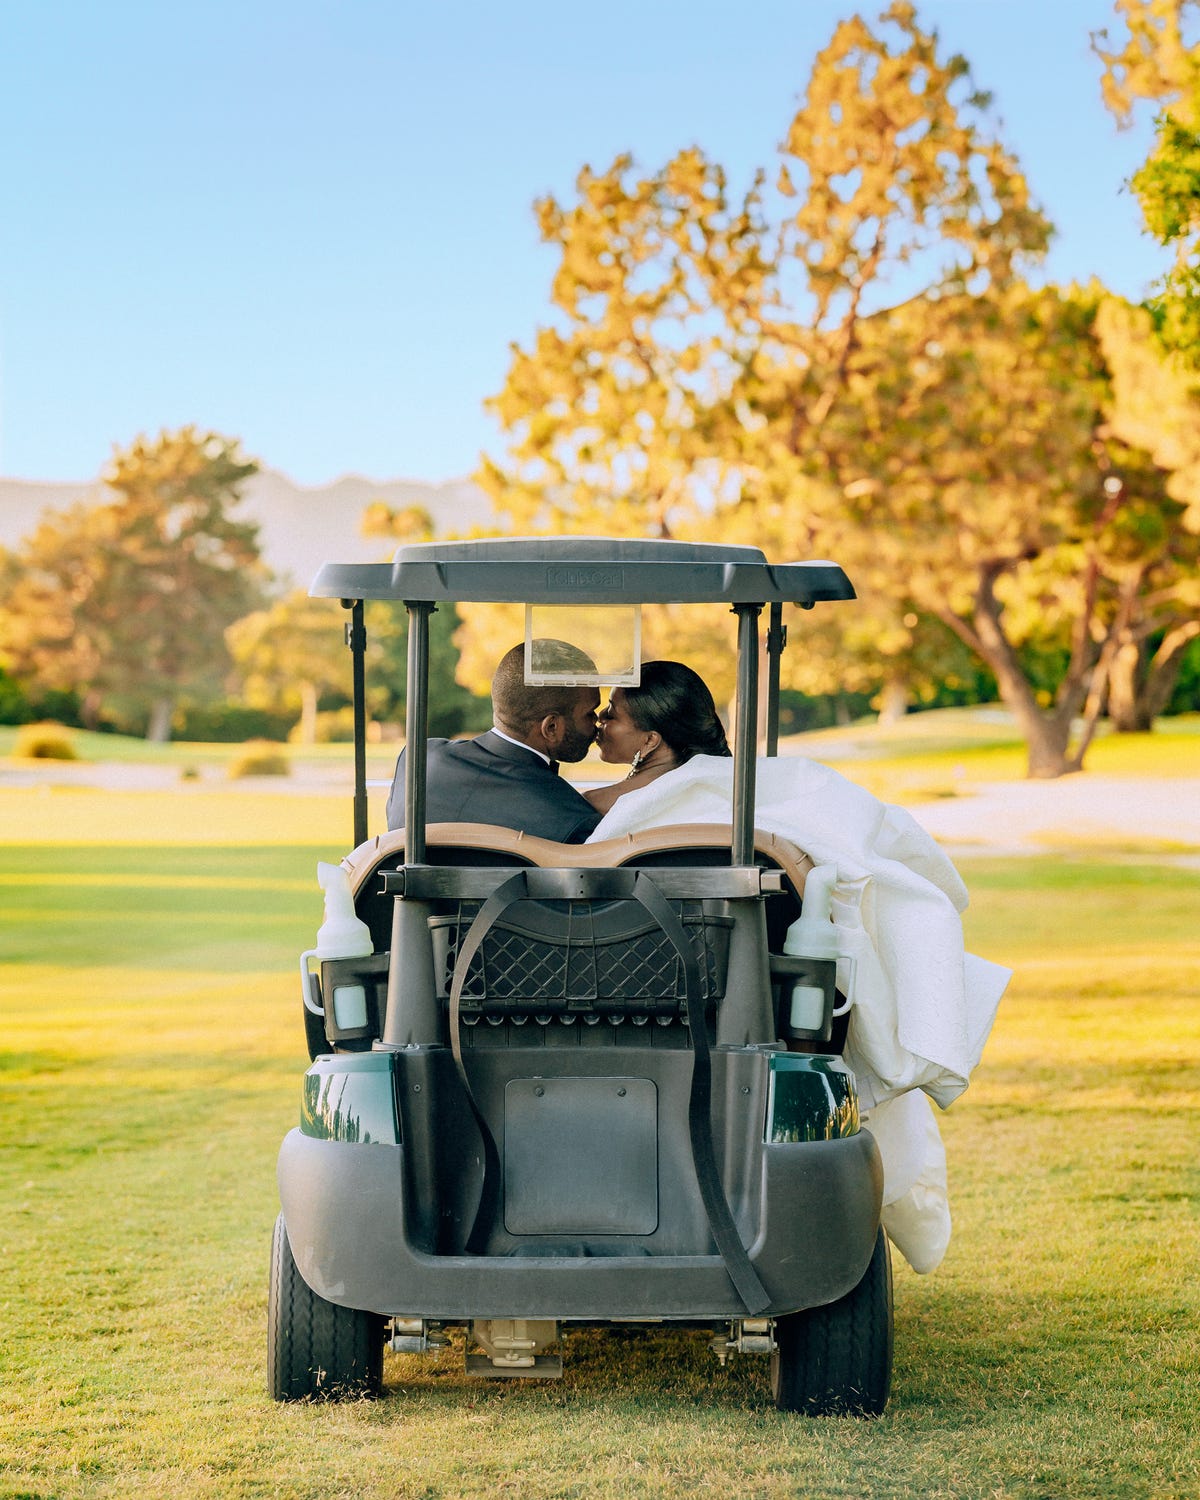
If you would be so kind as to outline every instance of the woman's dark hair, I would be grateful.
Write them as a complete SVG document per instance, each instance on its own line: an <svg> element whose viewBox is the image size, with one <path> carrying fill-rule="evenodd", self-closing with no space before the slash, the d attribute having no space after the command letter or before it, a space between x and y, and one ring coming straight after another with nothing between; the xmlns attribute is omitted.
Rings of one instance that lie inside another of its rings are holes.
<svg viewBox="0 0 1200 1500"><path fill-rule="evenodd" d="M710 690L698 674L682 663L665 660L642 663L640 686L623 688L625 703L636 726L645 732L657 732L682 764L697 754L729 757L731 751Z"/></svg>

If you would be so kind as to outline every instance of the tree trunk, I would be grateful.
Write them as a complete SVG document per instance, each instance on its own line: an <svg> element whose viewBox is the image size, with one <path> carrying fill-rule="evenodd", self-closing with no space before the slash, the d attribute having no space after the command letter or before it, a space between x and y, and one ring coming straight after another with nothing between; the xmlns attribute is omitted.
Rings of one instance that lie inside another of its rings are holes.
<svg viewBox="0 0 1200 1500"><path fill-rule="evenodd" d="M1141 690L1143 679L1143 657L1138 641L1127 639L1118 648L1114 656L1109 678L1107 703L1109 720L1116 731L1123 733L1146 732L1152 727L1152 719Z"/></svg>
<svg viewBox="0 0 1200 1500"><path fill-rule="evenodd" d="M1026 742L1027 762L1026 776L1031 779L1054 779L1081 768L1067 754L1070 736L1070 721L1060 722L1057 715L1039 713L1022 723L1021 715L1014 709L1014 713L1022 727L1023 736Z"/></svg>
<svg viewBox="0 0 1200 1500"><path fill-rule="evenodd" d="M1026 776L1032 779L1053 779L1080 768L1068 755L1073 717L1082 704L1087 685L1080 676L1060 686L1059 702L1051 712L1041 708L1010 641L1004 633L1000 606L994 591L995 573L982 573L970 624L948 608L933 611L990 669L995 677L1002 700L1011 711L1027 748Z"/></svg>
<svg viewBox="0 0 1200 1500"><path fill-rule="evenodd" d="M301 716L299 726L299 743L306 746L315 745L317 736L317 710L318 696L314 683L303 680L300 684L301 700Z"/></svg>
<svg viewBox="0 0 1200 1500"><path fill-rule="evenodd" d="M1167 632L1153 656L1147 661L1143 647L1133 638L1122 642L1114 660L1109 688L1108 711L1114 731L1123 733L1152 731L1154 720L1166 707L1179 675L1185 649L1200 632L1200 621L1186 621Z"/></svg>
<svg viewBox="0 0 1200 1500"><path fill-rule="evenodd" d="M990 577L981 584L974 617L979 653L996 678L1002 700L1012 712L1026 745L1028 777L1032 779L1054 779L1073 769L1067 755L1074 706L1070 698L1050 712L1039 707L1032 687L1021 668L1017 655L1004 632Z"/></svg>
<svg viewBox="0 0 1200 1500"><path fill-rule="evenodd" d="M95 730L99 724L102 705L102 699L100 694L95 688L88 688L84 693L81 700L79 717L84 729Z"/></svg>
<svg viewBox="0 0 1200 1500"><path fill-rule="evenodd" d="M159 697L152 704L146 736L147 742L166 743L170 741L174 708L174 700L169 697Z"/></svg>
<svg viewBox="0 0 1200 1500"><path fill-rule="evenodd" d="M882 726L893 725L903 720L907 713L909 701L909 692L906 680L900 676L890 676L885 679L881 689L877 723Z"/></svg>

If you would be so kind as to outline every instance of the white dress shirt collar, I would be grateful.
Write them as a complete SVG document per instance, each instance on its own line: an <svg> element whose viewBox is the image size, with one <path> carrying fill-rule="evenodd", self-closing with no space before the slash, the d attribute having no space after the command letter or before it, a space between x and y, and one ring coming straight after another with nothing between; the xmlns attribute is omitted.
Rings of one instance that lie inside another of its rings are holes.
<svg viewBox="0 0 1200 1500"><path fill-rule="evenodd" d="M492 732L505 741L525 749L538 756L548 765L552 764L550 756L523 741L517 739L506 733L497 726L493 725Z"/></svg>

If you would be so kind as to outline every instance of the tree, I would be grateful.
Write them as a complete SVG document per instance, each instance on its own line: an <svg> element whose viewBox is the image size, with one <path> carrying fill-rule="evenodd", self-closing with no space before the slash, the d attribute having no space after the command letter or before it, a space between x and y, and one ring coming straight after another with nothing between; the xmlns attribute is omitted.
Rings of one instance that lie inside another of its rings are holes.
<svg viewBox="0 0 1200 1500"><path fill-rule="evenodd" d="M348 617L337 600L310 597L299 590L231 624L225 632L227 645L238 672L246 702L255 707L298 714L297 737L306 746L317 742L317 706L323 693L336 692L344 698L349 681L349 658L342 627Z"/></svg>
<svg viewBox="0 0 1200 1500"><path fill-rule="evenodd" d="M515 348L505 390L490 404L511 436L509 466L485 463L479 479L517 524L554 527L565 512L577 521L603 525L634 510L640 531L662 535L736 496L713 466L746 447L757 451L764 421L787 421L799 436L819 429L848 371L862 317L888 288L978 287L1008 278L1015 259L1044 249L1049 226L1033 206L1016 164L984 129L985 96L975 91L963 58L939 62L935 39L918 30L912 5L896 3L887 11L878 37L858 18L842 23L814 69L807 96L789 130L774 220L765 209L765 172L736 203L723 172L694 147L681 152L658 173L638 179L627 155L599 175L585 167L578 179L579 203L566 210L551 197L536 205L542 237L562 251L551 292L558 323L538 332L531 352ZM787 501L778 493L758 496L764 503Z"/></svg>
<svg viewBox="0 0 1200 1500"><path fill-rule="evenodd" d="M1101 483L1093 446L1103 397L1104 368L1090 331L1091 306L1049 291L1035 294L1016 282L987 294L915 299L862 323L848 387L829 408L822 460L831 483L810 494L804 520L869 592L936 618L990 669L1027 742L1030 775L1058 775L1074 763L1068 749L1072 723L1082 708L1098 650L1093 630L1102 604L1096 554L1106 519L1090 501ZM1050 703L1041 699L1022 658L1021 644L1053 622L1070 630L1068 659ZM774 463L812 461L801 451L774 455Z"/></svg>
<svg viewBox="0 0 1200 1500"><path fill-rule="evenodd" d="M539 331L532 351L514 350L509 380L493 407L511 437L509 464L486 464L480 479L517 524L590 529L617 521L647 534L772 541L783 555L833 555L853 563L886 622L894 667L904 659L912 629L907 572L921 555L879 536L882 516L862 517L847 560L832 545L845 543L845 494L893 493L922 448L938 449L955 423L945 393L916 404L908 396L913 362L938 370L943 346L962 350L955 319L981 295L1003 296L1021 263L1041 253L1049 233L1015 162L986 128L987 97L975 89L963 58L939 59L936 38L919 30L912 5L894 4L875 33L859 18L842 23L815 64L806 95L788 131L776 198L769 203L762 172L739 203L730 198L724 173L692 148L654 175L635 179L630 158L620 157L606 174L580 173L578 205L538 204L542 235L562 251L553 289L557 326ZM872 425L872 406L900 417L902 452L887 460L876 437L873 472L856 451ZM884 664L878 680L902 680ZM900 294L891 320L881 311Z"/></svg>
<svg viewBox="0 0 1200 1500"><path fill-rule="evenodd" d="M429 727L431 734L447 737L488 727L491 712L486 696L490 670L481 690L475 688L461 671L457 637L462 619L455 605L444 605L433 612L429 624ZM403 726L406 714L408 615L392 606L368 606L367 623L368 640L377 646L381 657L374 673L376 699L373 706L377 714ZM433 540L434 520L426 509L415 505L395 510L376 500L364 512L362 527L364 535L402 544L416 544Z"/></svg>
<svg viewBox="0 0 1200 1500"><path fill-rule="evenodd" d="M94 507L79 503L63 511L47 513L17 551L4 554L0 582L0 642L13 675L44 690L79 693L80 716L86 728L97 726L105 699L109 665L116 655L111 648L112 624L98 600L112 594L111 577L119 562L120 536L118 520L112 506Z"/></svg>
<svg viewBox="0 0 1200 1500"><path fill-rule="evenodd" d="M1131 184L1141 203L1146 228L1175 258L1149 303L1162 344L1179 358L1173 364L1155 360L1148 350L1144 327L1138 326L1132 340L1142 351L1134 359L1149 378L1142 382L1125 379L1121 417L1141 433L1146 447L1162 461L1165 451L1177 461L1171 494L1185 502L1173 559L1165 548L1145 607L1131 609L1111 664L1108 685L1109 712L1118 728L1145 729L1167 703L1189 645L1200 631L1197 619L1196 536L1200 531L1200 450L1193 419L1178 420L1195 405L1183 372L1200 369L1200 52L1195 43L1197 0L1117 0L1116 9L1125 24L1124 45L1109 49L1107 30L1093 35L1093 46L1103 64L1102 93L1121 126L1128 126L1139 100L1157 105L1155 145ZM1109 329L1115 356L1130 366L1130 324ZM1162 423L1163 401L1171 417ZM1179 567L1191 561L1191 576Z"/></svg>
<svg viewBox="0 0 1200 1500"><path fill-rule="evenodd" d="M1155 145L1131 184L1140 202L1147 231L1174 254L1173 262L1150 302L1165 346L1181 353L1195 367L1200 367L1200 52L1195 43L1197 0L1116 0L1115 9L1124 24L1123 43L1110 46L1107 29L1093 34L1092 45L1103 65L1102 97L1121 126L1128 126L1139 101L1157 105Z"/></svg>
<svg viewBox="0 0 1200 1500"><path fill-rule="evenodd" d="M509 463L486 463L481 479L518 525L588 530L616 523L645 534L753 541L782 556L837 556L869 601L880 687L894 697L937 669L950 635L989 669L1028 741L1030 775L1053 776L1081 766L1091 729L1073 743L1071 726L1114 677L1121 630L1161 575L1161 550L1147 528L1152 513L1169 523L1168 494L1134 441L1108 431L1113 381L1095 326L1101 291L1033 290L1022 278L1049 235L1015 161L986 129L986 104L961 57L942 61L908 4L892 4L875 32L858 18L842 23L819 58L786 139L775 201L760 173L740 203L730 197L723 172L692 148L656 174L638 178L626 156L601 176L584 169L575 206L538 205L543 236L561 250L553 288L556 323L513 356L507 385L493 406L510 436ZM835 657L862 680L862 641L843 630ZM1061 658L1060 678L1047 689L1029 664ZM812 676L810 657L785 663L785 686Z"/></svg>
<svg viewBox="0 0 1200 1500"><path fill-rule="evenodd" d="M1105 479L1125 488L1126 535L1114 564L1121 599L1110 658L1098 689L1107 691L1108 715L1117 730L1146 731L1169 702L1189 644L1200 635L1200 399L1190 364L1175 352L1164 353L1154 334L1152 319L1146 311L1110 298L1099 307L1096 331L1113 379L1108 428L1114 440L1143 455Z"/></svg>
<svg viewBox="0 0 1200 1500"><path fill-rule="evenodd" d="M847 566L868 597L937 620L990 669L1027 742L1030 775L1051 776L1080 767L1130 630L1179 624L1184 644L1194 628L1192 549L1169 546L1183 508L1168 491L1168 474L1135 443L1148 435L1132 423L1118 394L1097 321L1102 308L1114 327L1120 305L1099 292L1034 291L1017 282L986 294L916 299L862 322L849 385L829 409L823 460L832 483L805 491L804 522ZM1062 642L1062 666L1051 688L1038 681L1030 656ZM880 632L880 654L903 651L898 617ZM807 457L801 449L771 455L777 473ZM1072 728L1082 714L1084 731L1073 741ZM1192 423L1200 410L1189 396Z"/></svg>
<svg viewBox="0 0 1200 1500"><path fill-rule="evenodd" d="M115 498L100 506L79 505L47 517L7 564L9 587L0 630L15 672L60 689L77 689L83 696L85 722L95 722L104 711L124 722L144 723L148 739L169 739L174 706L181 692L197 698L217 691L230 664L223 637L226 626L260 603L267 577L259 555L256 525L232 517L244 482L258 466L240 455L237 441L188 427L152 440L141 438L115 457L102 478Z"/></svg>

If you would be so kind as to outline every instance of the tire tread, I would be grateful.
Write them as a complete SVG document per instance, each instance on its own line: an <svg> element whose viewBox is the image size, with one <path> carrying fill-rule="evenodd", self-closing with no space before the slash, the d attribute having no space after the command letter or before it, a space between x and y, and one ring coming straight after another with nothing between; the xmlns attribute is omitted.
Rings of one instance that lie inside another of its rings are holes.
<svg viewBox="0 0 1200 1500"><path fill-rule="evenodd" d="M869 1267L855 1289L833 1303L779 1318L776 1322L777 1349L772 1357L772 1387L777 1408L814 1416L874 1417L883 1414L890 1391L893 1344L892 1280L889 1245L881 1227Z"/></svg>
<svg viewBox="0 0 1200 1500"><path fill-rule="evenodd" d="M378 1395L382 1382L383 1320L379 1315L330 1303L311 1290L296 1268L282 1214L277 1218L273 1234L268 1305L268 1390L273 1399L281 1401Z"/></svg>

